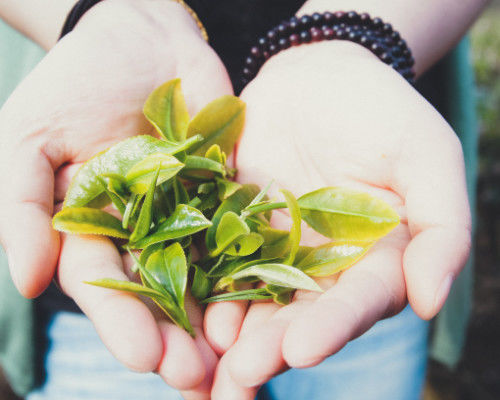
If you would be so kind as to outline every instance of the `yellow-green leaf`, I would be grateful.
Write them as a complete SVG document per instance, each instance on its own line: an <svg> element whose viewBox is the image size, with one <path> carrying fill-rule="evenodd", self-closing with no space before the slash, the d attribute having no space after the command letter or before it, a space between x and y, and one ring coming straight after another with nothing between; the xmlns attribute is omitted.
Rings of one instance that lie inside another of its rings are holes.
<svg viewBox="0 0 500 400"><path fill-rule="evenodd" d="M205 158L206 158L210 159L219 163L225 164L225 161L221 150L219 145L215 144L212 144L208 149L205 154Z"/></svg>
<svg viewBox="0 0 500 400"><path fill-rule="evenodd" d="M126 175L127 185L131 191L137 194L143 194L147 192L150 183L158 167L160 168L157 184L157 186L176 175L184 166L178 159L170 155L159 153L151 154L132 166Z"/></svg>
<svg viewBox="0 0 500 400"><path fill-rule="evenodd" d="M264 227L259 229L259 233L263 236L264 242L261 248L261 256L263 259L276 258L280 258L284 256L289 251L290 247L289 232L268 227Z"/></svg>
<svg viewBox="0 0 500 400"><path fill-rule="evenodd" d="M307 194L298 199L303 219L315 230L325 236L338 240L355 240L374 241L384 236L399 224L399 216L387 203L366 193L339 187L326 187Z"/></svg>
<svg viewBox="0 0 500 400"><path fill-rule="evenodd" d="M121 221L110 214L97 209L82 207L78 208L65 208L55 215L52 222L54 229L67 233L80 234L86 234L103 235L126 239L129 237L130 232L122 227Z"/></svg>
<svg viewBox="0 0 500 400"><path fill-rule="evenodd" d="M167 275L170 281L170 285L173 291L173 293L178 305L182 308L184 308L184 301L187 282L188 270L187 263L184 251L179 243L175 242L164 250L163 251L164 263Z"/></svg>
<svg viewBox="0 0 500 400"><path fill-rule="evenodd" d="M127 281L121 281L109 278L106 278L84 283L86 283L95 286L111 289L123 291L145 296L152 298L162 298L163 294L153 289L133 282Z"/></svg>
<svg viewBox="0 0 500 400"><path fill-rule="evenodd" d="M188 137L198 134L203 136L204 140L194 145L190 150L199 155L204 155L213 144L218 144L223 152L229 155L232 151L241 134L243 128L245 115L245 103L237 97L226 95L211 102L197 114L189 124L187 134Z"/></svg>
<svg viewBox="0 0 500 400"><path fill-rule="evenodd" d="M247 256L252 254L260 248L264 242L264 238L260 234L253 232L249 232L251 233L241 235L234 240L224 251L224 253L233 256Z"/></svg>
<svg viewBox="0 0 500 400"><path fill-rule="evenodd" d="M210 253L210 257L214 257L223 251L240 236L250 233L250 229L245 222L241 220L237 214L231 211L227 211L222 217L218 225L215 237L216 243L216 248Z"/></svg>
<svg viewBox="0 0 500 400"><path fill-rule="evenodd" d="M145 102L143 110L145 116L153 125L161 136L168 140L182 142L186 137L186 133L189 120L189 116L184 97L182 92L180 79L175 79L165 83L153 91Z"/></svg>
<svg viewBox="0 0 500 400"><path fill-rule="evenodd" d="M301 236L301 214L299 206L295 198L292 193L287 190L283 189L281 191L285 198L290 214L292 221L292 225L289 236L290 242L290 251L287 257L282 264L293 265L294 260L297 252L299 248Z"/></svg>
<svg viewBox="0 0 500 400"><path fill-rule="evenodd" d="M293 293L294 293L294 289L290 288L267 284L265 287L266 291L270 293L275 303L282 305L286 305L291 302Z"/></svg>
<svg viewBox="0 0 500 400"><path fill-rule="evenodd" d="M312 249L296 266L310 276L314 276L318 277L331 275L341 271L349 267L359 260L370 248L374 242L368 241L336 241Z"/></svg>

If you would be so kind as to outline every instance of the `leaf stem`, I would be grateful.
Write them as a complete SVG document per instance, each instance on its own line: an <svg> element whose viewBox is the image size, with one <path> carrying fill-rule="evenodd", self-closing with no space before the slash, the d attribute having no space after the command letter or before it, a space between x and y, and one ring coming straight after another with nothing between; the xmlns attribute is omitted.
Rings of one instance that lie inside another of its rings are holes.
<svg viewBox="0 0 500 400"><path fill-rule="evenodd" d="M253 215L272 210L278 209L287 208L287 203L285 202L276 202L274 203L260 204L253 206L247 207L241 214L241 218L246 218Z"/></svg>

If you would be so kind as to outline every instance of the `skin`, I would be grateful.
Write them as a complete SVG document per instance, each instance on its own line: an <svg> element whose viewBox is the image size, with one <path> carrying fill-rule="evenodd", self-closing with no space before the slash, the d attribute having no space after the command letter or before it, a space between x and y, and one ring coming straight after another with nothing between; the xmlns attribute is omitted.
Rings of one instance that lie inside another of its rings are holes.
<svg viewBox="0 0 500 400"><path fill-rule="evenodd" d="M247 122L236 156L239 181L266 185L271 178L297 196L323 186L341 185L364 190L389 202L401 215L403 223L353 267L337 277L320 280L324 294L297 293L292 304L283 308L273 304L234 302L210 305L203 320L200 310L191 306L191 319L199 334L195 341L172 324L157 317L131 294L100 290L81 282L107 277L127 279L127 266L109 239L86 236L61 236L52 230L50 220L76 168L90 156L128 136L151 131L140 111L145 98L157 85L180 76L191 116L212 99L233 92L226 71L212 49L202 40L192 18L177 4L160 0L106 0L88 11L71 34L54 46L64 16L74 2L62 0L29 15L17 1L0 1L0 16L51 51L18 88L0 111L0 184L10 189L0 199L0 240L7 253L14 282L23 295L35 298L56 276L62 289L81 306L112 353L127 366L138 371L156 371L171 385L183 391L187 399L220 399L251 399L260 385L288 367L308 367L320 362L381 319L399 312L408 300L420 317L431 318L442 306L454 277L459 273L470 247L470 217L466 197L461 147L454 133L434 109L394 71L375 59L372 54L354 44L338 42L320 43L284 51L272 57L241 95L247 106ZM300 13L345 9L366 10L391 22L413 48L418 73L423 72L451 47L485 4L485 0L466 0L458 8L454 2L375 2L367 0L309 0ZM287 214L276 212L275 226L289 226ZM319 236L305 231L302 244L317 244ZM217 357L223 355L212 383ZM419 21L426 21L426 29L420 29ZM39 25L41 20L51 20L51 24ZM41 12L51 14L39 19Z"/></svg>

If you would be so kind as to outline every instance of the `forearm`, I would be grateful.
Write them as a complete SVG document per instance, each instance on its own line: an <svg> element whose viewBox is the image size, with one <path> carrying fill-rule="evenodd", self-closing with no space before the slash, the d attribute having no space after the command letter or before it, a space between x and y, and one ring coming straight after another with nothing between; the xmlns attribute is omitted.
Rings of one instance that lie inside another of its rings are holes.
<svg viewBox="0 0 500 400"><path fill-rule="evenodd" d="M72 6L76 3L76 0L0 0L0 17L16 29L39 44L47 50L56 42L65 19Z"/></svg>
<svg viewBox="0 0 500 400"><path fill-rule="evenodd" d="M489 0L400 0L310 0L300 9L299 14L310 14L314 12L337 11L347 11L354 10L360 12L367 12L373 17L377 16L390 23L401 35L407 42L416 61L415 68L417 75L421 74L443 56L460 38L477 17L489 1Z"/></svg>

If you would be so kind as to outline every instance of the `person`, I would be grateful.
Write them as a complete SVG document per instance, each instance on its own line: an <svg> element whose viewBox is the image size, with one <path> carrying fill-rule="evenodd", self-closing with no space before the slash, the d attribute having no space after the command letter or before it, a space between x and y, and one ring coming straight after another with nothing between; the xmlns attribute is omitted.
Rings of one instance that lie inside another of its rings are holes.
<svg viewBox="0 0 500 400"><path fill-rule="evenodd" d="M127 263L107 238L86 236L58 236L49 222L76 168L95 153L124 138L152 131L141 115L142 103L156 85L180 76L191 116L212 99L233 92L230 76L218 54L204 41L194 20L180 3L160 0L104 0L88 11L70 34L56 44L58 34L73 0L53 1L49 7L30 0L29 5L7 0L0 7L0 17L50 51L8 98L0 112L0 184L6 189L0 200L0 240L6 252L13 281L24 297L38 297L55 277L61 289L76 302L95 327L104 345L124 366L139 372L155 371L186 399L252 399L259 387L288 367L302 368L319 366L302 371L293 370L270 382L261 396L276 398L312 398L377 399L384 398L417 399L425 370L426 321L440 310L469 253L471 226L461 142L438 112L397 73L357 44L338 40L308 44L274 54L240 95L247 105L246 127L237 152L238 181L265 185L271 178L298 195L322 186L340 185L360 189L382 198L398 210L403 223L355 266L337 278L320 281L326 292L320 296L300 295L286 308L262 302L248 306L240 302L210 305L204 314L193 306L192 318L198 334L195 340L166 320L156 320L147 307L132 295L102 291L81 282L107 277L127 280ZM47 379L41 387L28 395L28 400L66 398L146 398L173 395L156 376L128 374L104 354L84 316L55 310L47 330L52 347L46 354ZM397 29L413 51L417 76L433 66L458 40L486 4L486 0L466 0L458 8L454 2L371 2L367 0L311 0L298 3L298 14L354 9L382 17ZM397 317L381 322L335 357L320 363L381 320L405 310ZM313 235L304 235L304 244L315 242ZM212 13L222 9L213 4ZM266 14L265 2L258 2Z"/></svg>

